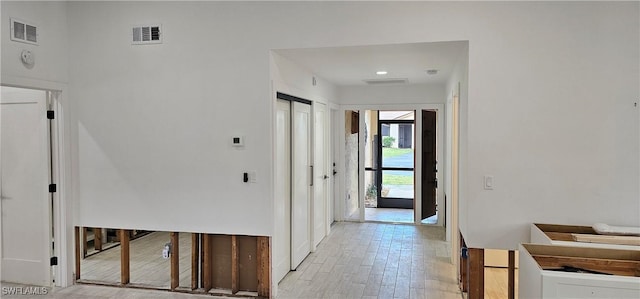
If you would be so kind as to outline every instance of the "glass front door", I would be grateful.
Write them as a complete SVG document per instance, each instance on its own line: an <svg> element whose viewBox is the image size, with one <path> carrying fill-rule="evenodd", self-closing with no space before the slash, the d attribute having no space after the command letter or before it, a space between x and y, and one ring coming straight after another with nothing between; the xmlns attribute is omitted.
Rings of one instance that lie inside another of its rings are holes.
<svg viewBox="0 0 640 299"><path fill-rule="evenodd" d="M414 196L415 192L414 187L414 165L415 155L414 148L415 128L415 111L379 111L378 120L378 130L381 134L377 141L377 165L381 166L376 168L376 172L378 200L377 205L380 208L393 208L414 209Z"/></svg>

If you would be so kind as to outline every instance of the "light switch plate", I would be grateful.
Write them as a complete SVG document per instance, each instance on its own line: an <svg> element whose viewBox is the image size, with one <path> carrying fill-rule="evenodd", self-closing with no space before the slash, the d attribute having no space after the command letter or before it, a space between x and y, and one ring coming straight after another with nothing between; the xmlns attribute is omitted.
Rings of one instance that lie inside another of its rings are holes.
<svg viewBox="0 0 640 299"><path fill-rule="evenodd" d="M494 186L494 180L493 176L489 175L485 175L484 178L484 189L487 190L493 190Z"/></svg>

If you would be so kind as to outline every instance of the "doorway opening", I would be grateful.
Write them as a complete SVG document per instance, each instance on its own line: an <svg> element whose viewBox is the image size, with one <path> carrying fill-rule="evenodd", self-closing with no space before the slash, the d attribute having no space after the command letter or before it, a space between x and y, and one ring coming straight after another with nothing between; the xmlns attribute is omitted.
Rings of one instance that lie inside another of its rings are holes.
<svg viewBox="0 0 640 299"><path fill-rule="evenodd" d="M414 170L415 158L415 111L390 111L366 110L365 116L365 221L375 221L409 223L414 223L415 174Z"/></svg>

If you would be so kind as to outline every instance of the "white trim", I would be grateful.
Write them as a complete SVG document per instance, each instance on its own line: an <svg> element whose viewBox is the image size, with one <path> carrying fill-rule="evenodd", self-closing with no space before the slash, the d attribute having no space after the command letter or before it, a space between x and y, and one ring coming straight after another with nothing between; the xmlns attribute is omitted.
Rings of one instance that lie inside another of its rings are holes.
<svg viewBox="0 0 640 299"><path fill-rule="evenodd" d="M365 222L365 177L364 173L365 169L365 145L366 147L365 136L365 109L360 109L362 110L357 110L359 116L358 118L359 122L358 137L358 187L359 222Z"/></svg>
<svg viewBox="0 0 640 299"><path fill-rule="evenodd" d="M54 238L56 253L59 257L59 263L57 267L55 286L65 286L70 285L69 280L71 276L67 275L68 269L74 269L69 267L71 263L65 262L73 260L68 253L73 251L74 246L65 241L74 239L69 237L72 225L69 219L68 206L70 206L65 198L67 193L65 171L66 160L64 154L65 135L64 132L64 110L60 101L63 92L51 92L53 109L55 114L55 118L52 122L52 128L53 154L52 152L54 171L54 182L58 187L54 196Z"/></svg>
<svg viewBox="0 0 640 299"><path fill-rule="evenodd" d="M344 197L346 193L345 178L346 180L345 171L346 173L345 160L345 145L346 141L345 132L345 110L340 108L335 110L337 124L334 132L337 143L335 148L337 149L336 154L336 169L337 173L334 179L337 184L337 189L338 196L334 199L336 203L334 207L335 221L345 221L345 208Z"/></svg>

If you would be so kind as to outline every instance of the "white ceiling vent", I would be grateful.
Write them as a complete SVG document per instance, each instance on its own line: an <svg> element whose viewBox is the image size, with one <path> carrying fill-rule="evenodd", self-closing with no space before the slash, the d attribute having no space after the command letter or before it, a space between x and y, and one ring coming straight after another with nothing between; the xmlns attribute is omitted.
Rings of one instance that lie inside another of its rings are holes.
<svg viewBox="0 0 640 299"><path fill-rule="evenodd" d="M145 44L158 44L162 43L162 26L159 24L155 25L148 25L134 26L132 30L132 44L136 45Z"/></svg>
<svg viewBox="0 0 640 299"><path fill-rule="evenodd" d="M404 84L408 82L408 78L391 78L387 79L368 79L364 80L364 82L370 85L375 85L394 84Z"/></svg>
<svg viewBox="0 0 640 299"><path fill-rule="evenodd" d="M38 43L38 36L37 27L34 25L17 19L11 18L11 40L26 43L37 45Z"/></svg>

